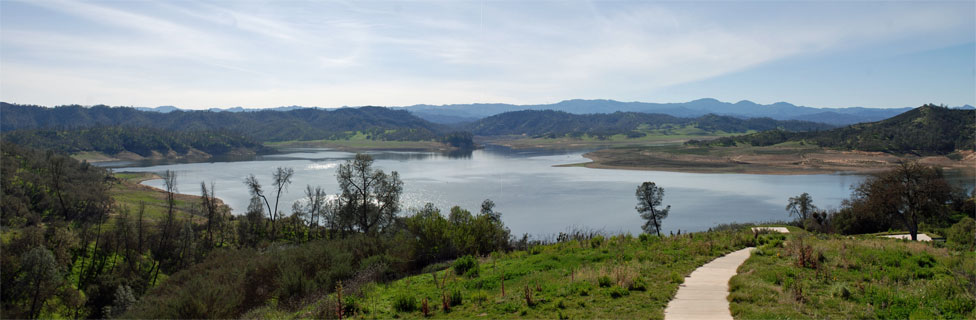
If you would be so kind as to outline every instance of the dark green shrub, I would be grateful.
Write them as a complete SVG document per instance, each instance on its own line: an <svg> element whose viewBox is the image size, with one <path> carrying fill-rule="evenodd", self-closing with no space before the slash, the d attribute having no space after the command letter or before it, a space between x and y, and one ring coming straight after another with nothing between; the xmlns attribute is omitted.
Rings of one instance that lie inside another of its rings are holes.
<svg viewBox="0 0 976 320"><path fill-rule="evenodd" d="M414 312L417 308L417 301L415 297L409 294L405 293L399 293L394 297L394 301L393 305L394 309L398 312Z"/></svg>
<svg viewBox="0 0 976 320"><path fill-rule="evenodd" d="M846 285L842 284L838 284L832 287L831 294L832 296L841 298L846 300L850 299L851 295L851 293L849 289Z"/></svg>
<svg viewBox="0 0 976 320"><path fill-rule="evenodd" d="M638 236L640 242L648 242L651 236L649 234L643 233Z"/></svg>
<svg viewBox="0 0 976 320"><path fill-rule="evenodd" d="M393 266L397 264L394 257L384 254L382 255L374 255L361 261L360 266L360 270L374 272L376 280L386 282L397 278L397 273Z"/></svg>
<svg viewBox="0 0 976 320"><path fill-rule="evenodd" d="M634 279L633 279L631 283L628 285L628 290L637 291L646 291L647 287L646 280L642 277L638 277Z"/></svg>
<svg viewBox="0 0 976 320"><path fill-rule="evenodd" d="M590 239L590 244L592 248L596 248L601 247L604 241L604 237L601 235L597 235Z"/></svg>
<svg viewBox="0 0 976 320"><path fill-rule="evenodd" d="M611 298L619 298L630 294L629 291L620 286L613 286L608 289L608 292Z"/></svg>
<svg viewBox="0 0 976 320"><path fill-rule="evenodd" d="M463 296L461 290L457 289L453 289L450 294L449 297L449 302L451 306L455 306L460 305L463 303Z"/></svg>
<svg viewBox="0 0 976 320"><path fill-rule="evenodd" d="M600 287L609 287L613 285L613 281L612 280L609 276L604 275L599 277L598 278L598 283Z"/></svg>
<svg viewBox="0 0 976 320"><path fill-rule="evenodd" d="M279 287L278 294L278 298L285 301L300 297L311 291L313 288L313 280L305 276L302 266L288 263L278 265L279 270L278 279Z"/></svg>
<svg viewBox="0 0 976 320"><path fill-rule="evenodd" d="M682 284L684 281L684 277L676 272L671 272L670 277L671 281L674 283L678 284Z"/></svg>
<svg viewBox="0 0 976 320"><path fill-rule="evenodd" d="M570 290L573 294L577 294L580 296L587 296L590 294L590 290L592 285L588 282L576 282L571 285L571 290Z"/></svg>
<svg viewBox="0 0 976 320"><path fill-rule="evenodd" d="M467 274L471 270L477 270L479 267L477 259L470 255L466 255L458 259L453 263L454 270L457 275L463 275ZM477 275L477 273L474 274Z"/></svg>
<svg viewBox="0 0 976 320"><path fill-rule="evenodd" d="M965 248L972 248L974 243L976 240L976 220L969 217L965 217L948 229L946 233L946 239L948 243Z"/></svg>

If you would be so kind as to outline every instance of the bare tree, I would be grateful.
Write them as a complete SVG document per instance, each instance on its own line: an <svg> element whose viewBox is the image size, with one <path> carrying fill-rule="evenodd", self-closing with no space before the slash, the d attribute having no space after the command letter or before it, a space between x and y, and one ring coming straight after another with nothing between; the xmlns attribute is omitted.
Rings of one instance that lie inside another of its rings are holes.
<svg viewBox="0 0 976 320"><path fill-rule="evenodd" d="M294 170L290 168L277 167L273 175L273 182L276 193L274 210L272 216L272 239L275 239L276 235L276 227L275 222L281 215L278 211L278 206L280 197L283 190L287 190L287 186L289 185L294 174Z"/></svg>
<svg viewBox="0 0 976 320"><path fill-rule="evenodd" d="M248 188L249 192L252 197L256 197L262 200L267 208L267 211L270 217L272 210L269 202L267 198L264 194L262 186L252 173L244 182Z"/></svg>
<svg viewBox="0 0 976 320"><path fill-rule="evenodd" d="M337 171L337 179L339 183L341 192L339 199L342 208L343 222L349 222L354 229L362 233L372 234L384 228L394 221L394 215L399 209L399 199L402 192L402 183L396 170L388 175L381 170L372 168L373 158L366 154L357 154L355 159L340 165Z"/></svg>
<svg viewBox="0 0 976 320"><path fill-rule="evenodd" d="M326 193L319 187L313 188L308 184L305 193L305 198L294 202L293 206L293 210L295 229L299 231L299 224L303 224L309 231L310 236L312 230L317 229L319 222L322 218L324 208L326 204Z"/></svg>
<svg viewBox="0 0 976 320"><path fill-rule="evenodd" d="M638 200L638 204L635 208L642 218L646 220L645 224L642 226L642 230L646 233L656 232L659 237L660 235L662 220L666 218L670 209L670 205L663 209L656 208L662 204L664 192L663 188L658 187L654 182L644 182L636 189L636 196Z"/></svg>
<svg viewBox="0 0 976 320"><path fill-rule="evenodd" d="M213 245L213 241L214 237L213 234L215 230L221 230L222 218L218 210L215 194L215 185L212 181L209 191L205 182L201 182L201 192L202 206L207 218L206 233L207 231L207 245Z"/></svg>

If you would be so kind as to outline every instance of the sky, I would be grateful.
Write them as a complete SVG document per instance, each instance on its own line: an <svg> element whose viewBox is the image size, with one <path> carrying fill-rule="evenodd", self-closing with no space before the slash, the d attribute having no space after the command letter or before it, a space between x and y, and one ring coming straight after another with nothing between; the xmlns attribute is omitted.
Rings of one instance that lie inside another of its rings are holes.
<svg viewBox="0 0 976 320"><path fill-rule="evenodd" d="M683 102L707 97L732 102L747 100L767 104L783 101L813 107L915 107L929 102L951 106L976 105L976 1L833 1L829 2L769 1L712 1L708 2L606 1L108 1L0 0L0 101L51 106L69 104L151 107L169 105L191 109L238 107L259 108L296 105L326 107L374 105L391 106L485 103L542 104L571 99L607 99L650 102Z"/></svg>

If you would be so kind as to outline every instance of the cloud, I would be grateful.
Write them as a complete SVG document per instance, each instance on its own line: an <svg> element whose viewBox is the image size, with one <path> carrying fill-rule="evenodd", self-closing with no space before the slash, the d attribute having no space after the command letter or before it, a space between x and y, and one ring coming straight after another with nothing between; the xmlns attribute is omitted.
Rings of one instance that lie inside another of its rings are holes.
<svg viewBox="0 0 976 320"><path fill-rule="evenodd" d="M341 105L487 102L542 103L571 98L605 98L646 101L650 93L671 86L705 80L796 57L836 54L860 50L918 50L973 40L972 3L755 3L477 2L340 2L318 3L217 2L207 3L181 2L146 3L43 1L25 3L3 2L7 14L16 14L17 5L32 6L78 18L83 22L62 22L56 17L39 15L36 24L3 22L1 98L32 103L57 104L82 102L94 96L109 104L264 107L296 104L332 107Z"/></svg>

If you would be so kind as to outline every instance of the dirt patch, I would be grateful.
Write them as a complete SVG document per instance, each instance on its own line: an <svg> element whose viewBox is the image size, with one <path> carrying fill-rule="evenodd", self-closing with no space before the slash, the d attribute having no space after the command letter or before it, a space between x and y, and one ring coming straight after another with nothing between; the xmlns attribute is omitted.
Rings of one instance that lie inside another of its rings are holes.
<svg viewBox="0 0 976 320"><path fill-rule="evenodd" d="M74 155L77 158L82 157L89 162L122 161L157 160L179 160L183 159L196 160L204 160L212 158L212 155L203 151L191 147L186 153L181 154L171 150L165 154L153 150L149 156L143 156L129 151L125 151L112 155L108 155L101 153L85 152ZM247 155L254 155L254 151L246 149L238 149L231 152Z"/></svg>
<svg viewBox="0 0 976 320"><path fill-rule="evenodd" d="M803 148L794 149L776 148L758 148L739 149L733 148L713 149L707 151L678 149L662 150L635 148L600 149L583 155L593 161L581 165L591 168L601 168L708 173L790 174L821 174L842 172L851 173L872 173L887 170L905 160L917 160L924 164L961 171L964 175L976 175L976 156L970 151L960 152L963 160L953 160L944 156L899 156L877 152L843 151Z"/></svg>

